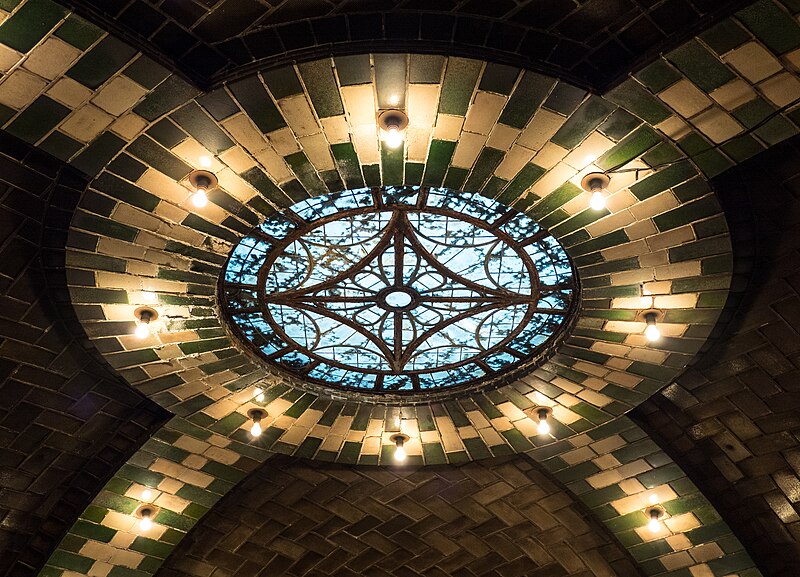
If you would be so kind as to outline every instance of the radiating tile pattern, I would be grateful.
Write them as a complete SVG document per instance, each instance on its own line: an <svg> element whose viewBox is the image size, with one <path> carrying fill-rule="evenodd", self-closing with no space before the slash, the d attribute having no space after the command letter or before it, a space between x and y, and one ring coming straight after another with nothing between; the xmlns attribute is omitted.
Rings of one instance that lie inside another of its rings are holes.
<svg viewBox="0 0 800 577"><path fill-rule="evenodd" d="M44 154L5 134L0 134L0 297L0 480L0 574L35 575L74 521L104 483L167 417L167 413L123 384L102 362L86 352L79 324L68 317L58 299L68 297L64 280L49 274L48 267L60 260L63 278L63 254L69 216L87 181L69 167L59 167Z"/></svg>
<svg viewBox="0 0 800 577"><path fill-rule="evenodd" d="M653 56L674 46L687 31L715 18L723 17L743 2L716 0L670 0L644 3L625 0L502 0L497 2L441 0L430 2L403 1L365 3L359 0L289 0L281 2L261 0L163 0L65 0L63 4L104 14L112 26L169 56L187 73L199 79L223 78L246 65L285 65L298 55L319 57L358 44L380 52L383 44L390 50L402 45L407 51L436 52L482 58L492 55L518 65L549 70L602 87L625 73L645 52Z"/></svg>
<svg viewBox="0 0 800 577"><path fill-rule="evenodd" d="M171 568L185 573L211 575L215 568L230 572L253 571L249 557L256 554L273 575L301 575L320 550L305 556L303 552L312 542L326 550L338 546L349 552L364 553L345 528L348 522L370 531L369 521L355 519L358 504L340 503L332 484L317 478L316 490L328 507L293 502L301 493L302 481L286 480L294 460L279 456L267 461L257 476L235 485L275 453L265 450L264 445L210 431L177 416L157 433L101 491L51 557L40 575L54 577L73 575L147 575L156 573L167 558ZM644 575L695 575L721 577L761 577L749 556L711 505L674 463L626 416L590 432L528 453L583 502L628 551ZM445 467L419 467L419 461L403 467L349 467L308 460L313 468L332 471L353 500L377 496L380 503L404 495L388 505L399 514L378 532L401 542L406 533L431 544L437 542L438 519L450 505L466 511L468 518L481 524L468 530L462 541L486 540L485 547L476 542L474 552L493 547L505 561L531 565L517 550L523 534L512 548L503 545L515 532L505 533L510 520L531 511L524 504L535 501L533 511L554 514L549 508L564 498L543 497L529 484L519 497L513 497L520 476L501 466L494 474L486 471L487 463L500 462L528 463L521 470L531 471L529 458L517 455L510 462L500 457ZM296 521L282 535L277 521L254 533L262 549L245 546L249 537L222 520L214 506L228 492L226 502L253 512L242 519L251 527L266 522L257 511L262 507ZM409 482L416 487L426 475L457 479L462 471L485 471L471 476L479 486L466 502L458 489L434 485L437 491L402 492ZM141 504L144 490L152 491L151 501L158 509L153 528L143 534L133 513ZM621 558L613 552L601 562L594 563L581 555L567 569L608 576L605 564ZM654 534L647 529L646 507L656 502L667 510L662 530ZM408 575L429 574L418 567L433 562L424 550L412 548ZM547 563L565 563L569 553L553 544L552 557L533 557ZM380 480L384 489L349 484L362 476ZM212 516L202 522L187 545L179 544L206 513ZM181 547L204 551L201 562L194 562ZM326 528L318 539L308 524L312 518ZM352 564L375 560L373 552L355 556ZM463 554L442 562L445 568L469 559ZM494 520L486 520L479 506L492 510L500 510ZM377 506L363 509L378 521L384 517ZM493 497L511 499L507 506L490 507ZM381 553L398 564L395 545ZM402 517L419 523L417 531L408 532ZM461 569L482 575L482 562ZM611 575L630 574L625 561ZM539 574L568 575L554 566ZM581 515L573 517L569 527L580 527ZM446 536L464 529L458 522ZM369 545L375 545L363 533L358 536ZM284 482L292 488L277 495ZM504 566L498 558L484 561ZM417 507L414 495L425 497ZM275 484L262 483L261 474ZM334 511L340 519L330 517L326 511Z"/></svg>
<svg viewBox="0 0 800 577"><path fill-rule="evenodd" d="M680 461L736 527L767 574L788 577L795 574L800 523L797 511L800 482L799 450L797 440L797 384L798 271L797 198L800 180L800 138L796 137L720 177L716 185L721 192L727 212L733 216L732 228L744 232L734 237L737 269L752 273L753 278L727 326L729 331L701 361L671 386L635 412L636 416L666 449L681 457Z"/></svg>
<svg viewBox="0 0 800 577"><path fill-rule="evenodd" d="M611 100L628 107L630 111L649 122L675 141L683 154L689 155L706 175L713 176L798 133L800 122L800 41L799 7L796 3L759 0L712 27L646 67L606 95Z"/></svg>
<svg viewBox="0 0 800 577"><path fill-rule="evenodd" d="M161 577L189 575L200 577L222 571L253 577L263 571L271 575L371 575L486 576L491 575L636 576L640 574L619 544L571 495L561 489L529 457L517 456L475 462L455 467L357 468L284 457L272 458L224 498L188 535L157 574Z"/></svg>
<svg viewBox="0 0 800 577"><path fill-rule="evenodd" d="M722 525L687 536L697 525L675 523L675 534L651 539L636 532L649 483L684 477L654 446L636 447L651 459L612 454L639 440L637 428L604 445L604 432L628 429L622 414L670 381L703 345L724 304L732 266L726 224L709 186L668 139L675 138L685 150L690 137L672 129L689 120L710 138L721 139L728 122L715 123L687 83L708 91L729 73L744 77L765 97L779 93L770 82L782 72L744 74L747 66L766 61L758 51L719 48L727 73L710 65L715 80L700 78L685 62L708 60L689 47L690 56L667 61L686 76L658 88L633 79L603 98L535 73L469 59L384 54L338 57L245 76L205 95L132 48L48 0L0 1L0 120L5 130L96 177L74 217L67 259L74 307L94 345L126 381L179 415L158 439L131 459L61 545L45 573L151 574L182 534L214 502L271 452L365 465L387 462L397 418L414 438L409 447L412 465L453 463L532 450L566 483L586 482L573 488L624 539L645 572L703 575L758 574ZM502 389L452 402L397 409L319 398L268 376L232 345L213 310L215 280L228 249L254 224L277 209L308 196L340 188L398 182L433 184L479 191L532 213L566 245L581 270L585 309L571 340L537 373ZM137 489L132 483L158 483L163 533L154 540L135 539L129 515ZM375 113L396 99L412 117L404 149L396 153L383 149L375 131ZM792 73L796 20L783 20L779 45L746 10L730 21L752 34ZM607 212L586 211L588 198L576 185L581 173L594 168L641 168L641 172L615 175ZM205 210L192 209L183 179L207 155L222 184ZM667 315L662 326L666 337L658 346L646 346L641 336L642 283ZM143 344L130 337L134 306L154 303L162 314L156 334ZM256 443L247 436L245 411L255 404L260 386L269 415L263 437ZM522 410L541 403L554 405L553 438L541 439ZM706 174L716 174L726 163L703 162L697 146L690 150ZM785 135L757 137L768 146L796 131L789 108ZM762 0L753 7L786 15L791 6ZM677 484L674 495L694 494L693 486ZM701 525L716 523L714 511L704 513ZM708 51L714 41L702 38L692 41ZM654 173L648 167L678 161Z"/></svg>

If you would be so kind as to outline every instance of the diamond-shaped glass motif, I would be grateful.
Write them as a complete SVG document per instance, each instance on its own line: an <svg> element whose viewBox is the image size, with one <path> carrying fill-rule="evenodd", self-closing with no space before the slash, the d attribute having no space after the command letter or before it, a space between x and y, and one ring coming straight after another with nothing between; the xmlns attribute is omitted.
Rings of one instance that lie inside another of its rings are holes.
<svg viewBox="0 0 800 577"><path fill-rule="evenodd" d="M387 188L352 190L303 201L264 222L241 241L228 258L222 290L224 307L238 334L266 359L307 380L340 387L402 393L451 387L493 377L531 359L557 335L571 311L575 287L572 267L561 245L526 215L479 195L422 187Z"/></svg>

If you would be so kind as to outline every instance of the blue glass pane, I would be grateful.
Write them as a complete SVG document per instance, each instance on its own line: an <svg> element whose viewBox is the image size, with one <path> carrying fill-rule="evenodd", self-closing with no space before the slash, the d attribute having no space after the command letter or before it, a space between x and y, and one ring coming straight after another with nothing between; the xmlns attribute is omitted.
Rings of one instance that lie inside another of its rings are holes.
<svg viewBox="0 0 800 577"><path fill-rule="evenodd" d="M406 392L437 389L475 382L513 368L536 353L556 335L571 309L573 269L565 251L554 238L543 233L535 221L493 200L471 193L455 193L443 188L385 187L379 192L364 188L302 201L290 208L294 216L276 214L258 227L275 241L248 235L233 249L225 268L224 291L225 307L240 334L273 362L305 379L344 388ZM504 345L520 353L519 358L499 349ZM382 194L382 205L374 205L375 194ZM537 242L521 245L536 234ZM492 225L505 216L502 226Z"/></svg>

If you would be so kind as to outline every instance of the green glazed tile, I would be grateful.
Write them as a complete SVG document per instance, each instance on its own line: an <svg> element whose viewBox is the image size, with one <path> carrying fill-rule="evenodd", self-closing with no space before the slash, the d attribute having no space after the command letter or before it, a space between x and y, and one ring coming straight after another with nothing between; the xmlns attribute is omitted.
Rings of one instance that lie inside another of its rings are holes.
<svg viewBox="0 0 800 577"><path fill-rule="evenodd" d="M502 64L488 63L483 73L479 86L479 90L487 91L506 95L510 95L520 71L518 68Z"/></svg>
<svg viewBox="0 0 800 577"><path fill-rule="evenodd" d="M0 42L23 53L30 51L67 13L67 9L50 0L28 0L8 19L0 25Z"/></svg>
<svg viewBox="0 0 800 577"><path fill-rule="evenodd" d="M429 151L423 179L423 184L431 186L441 186L447 169L455 149L457 142L452 142L433 139L431 143Z"/></svg>
<svg viewBox="0 0 800 577"><path fill-rule="evenodd" d="M448 170L444 180L443 186L453 190L461 190L463 187L469 172L467 169L458 167L450 167Z"/></svg>
<svg viewBox="0 0 800 577"><path fill-rule="evenodd" d="M275 99L277 100L303 92L302 86L293 67L287 66L275 70L271 70L262 72L262 76L267 87Z"/></svg>
<svg viewBox="0 0 800 577"><path fill-rule="evenodd" d="M624 82L619 86L606 94L605 98L615 103L653 125L657 124L669 117L671 112L657 99L632 78Z"/></svg>
<svg viewBox="0 0 800 577"><path fill-rule="evenodd" d="M483 186L486 181L505 156L505 152L489 147L485 147L481 152L465 185L465 189L469 191L479 191Z"/></svg>
<svg viewBox="0 0 800 577"><path fill-rule="evenodd" d="M565 82L559 81L550 93L543 105L544 107L568 116L578 107L585 97L587 93L583 90Z"/></svg>
<svg viewBox="0 0 800 577"><path fill-rule="evenodd" d="M750 29L756 36L760 40L775 53L780 55L795 49L800 46L800 25L783 10L770 0L760 0L736 13L736 17Z"/></svg>
<svg viewBox="0 0 800 577"><path fill-rule="evenodd" d="M577 146L584 138L601 124L614 110L614 106L599 97L592 95L578 107L576 111L572 114L551 139L551 141L569 150Z"/></svg>
<svg viewBox="0 0 800 577"><path fill-rule="evenodd" d="M384 185L399 185L403 184L403 170L404 146L402 145L393 149L386 146L381 146L381 163L383 175L382 181Z"/></svg>
<svg viewBox="0 0 800 577"><path fill-rule="evenodd" d="M339 91L330 61L326 59L303 64L298 67L302 76L311 101L318 117L323 118L345 114Z"/></svg>
<svg viewBox="0 0 800 577"><path fill-rule="evenodd" d="M285 121L261 82L257 77L251 77L232 83L228 85L235 98L262 132L268 133L286 126Z"/></svg>
<svg viewBox="0 0 800 577"><path fill-rule="evenodd" d="M111 36L107 36L81 57L65 74L71 78L92 89L96 89L122 68L136 54L136 50L125 43Z"/></svg>
<svg viewBox="0 0 800 577"><path fill-rule="evenodd" d="M334 58L336 69L340 84L344 86L368 83L372 81L370 59L369 55L363 55L344 56Z"/></svg>
<svg viewBox="0 0 800 577"><path fill-rule="evenodd" d="M410 54L409 73L409 83L432 84L438 84L441 80L445 60L443 56L434 55Z"/></svg>
<svg viewBox="0 0 800 577"><path fill-rule="evenodd" d="M70 109L43 95L42 95L18 115L5 131L29 143L35 143L51 130L70 113Z"/></svg>
<svg viewBox="0 0 800 577"><path fill-rule="evenodd" d="M395 54L376 54L373 56L374 62L375 84L379 109L406 109L406 90L407 56Z"/></svg>
<svg viewBox="0 0 800 577"><path fill-rule="evenodd" d="M636 158L663 140L653 129L648 126L643 126L621 141L613 148L607 152L595 163L604 170L611 170L624 165Z"/></svg>
<svg viewBox="0 0 800 577"><path fill-rule="evenodd" d="M43 141L38 145L41 149L49 153L63 161L67 161L79 151L83 148L83 144L58 131L54 131Z"/></svg>
<svg viewBox="0 0 800 577"><path fill-rule="evenodd" d="M666 62L662 59L657 59L634 76L645 86L654 93L660 92L677 81L682 78L681 74Z"/></svg>
<svg viewBox="0 0 800 577"><path fill-rule="evenodd" d="M700 34L700 38L713 50L718 54L722 55L730 51L751 39L753 37L732 18L728 18L704 32Z"/></svg>
<svg viewBox="0 0 800 577"><path fill-rule="evenodd" d="M439 113L464 116L469 106L476 83L483 64L479 61L453 57L449 59L442 84L439 108Z"/></svg>
<svg viewBox="0 0 800 577"><path fill-rule="evenodd" d="M499 122L520 129L525 127L535 112L547 96L556 80L526 70L500 116Z"/></svg>
<svg viewBox="0 0 800 577"><path fill-rule="evenodd" d="M64 23L56 30L55 35L70 44L81 50L86 50L104 33L101 29L74 14L70 14Z"/></svg>
<svg viewBox="0 0 800 577"><path fill-rule="evenodd" d="M695 40L691 40L668 54L667 58L695 84L705 92L710 92L736 78L735 74L715 56Z"/></svg>
<svg viewBox="0 0 800 577"><path fill-rule="evenodd" d="M331 151L333 155L338 169L342 176L345 183L348 188L359 188L365 186L361 172L361 166L354 147L352 143L348 142L349 143L331 144Z"/></svg>

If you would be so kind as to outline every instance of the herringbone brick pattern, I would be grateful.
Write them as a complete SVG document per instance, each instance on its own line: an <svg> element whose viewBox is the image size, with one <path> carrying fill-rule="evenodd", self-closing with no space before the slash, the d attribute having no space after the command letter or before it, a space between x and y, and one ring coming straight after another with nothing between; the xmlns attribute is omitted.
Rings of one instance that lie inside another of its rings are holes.
<svg viewBox="0 0 800 577"><path fill-rule="evenodd" d="M75 189L79 179L54 169L56 163L6 134L0 135L0 446L0 573L18 576L35 574L76 518L108 478L164 419L165 412L127 387L86 351L56 302L59 287L49 286L42 262L49 257L58 258L57 250L60 241L61 272L63 276L63 251L68 219L63 221L52 214L81 193Z"/></svg>
<svg viewBox="0 0 800 577"><path fill-rule="evenodd" d="M720 342L702 361L671 386L638 409L634 416L684 465L742 539L769 576L795 576L800 558L800 459L800 398L798 380L800 365L800 179L800 139L795 138L724 176L716 183L730 219L741 221L732 223L737 271L753 273L747 286Z"/></svg>
<svg viewBox="0 0 800 577"><path fill-rule="evenodd" d="M158 573L159 577L226 575L248 576L400 576L517 577L523 575L541 577L580 576L626 577L639 574L621 547L569 494L559 488L527 456L479 461L458 467L392 468L365 467L354 468L281 456L272 459L218 504L189 534Z"/></svg>

